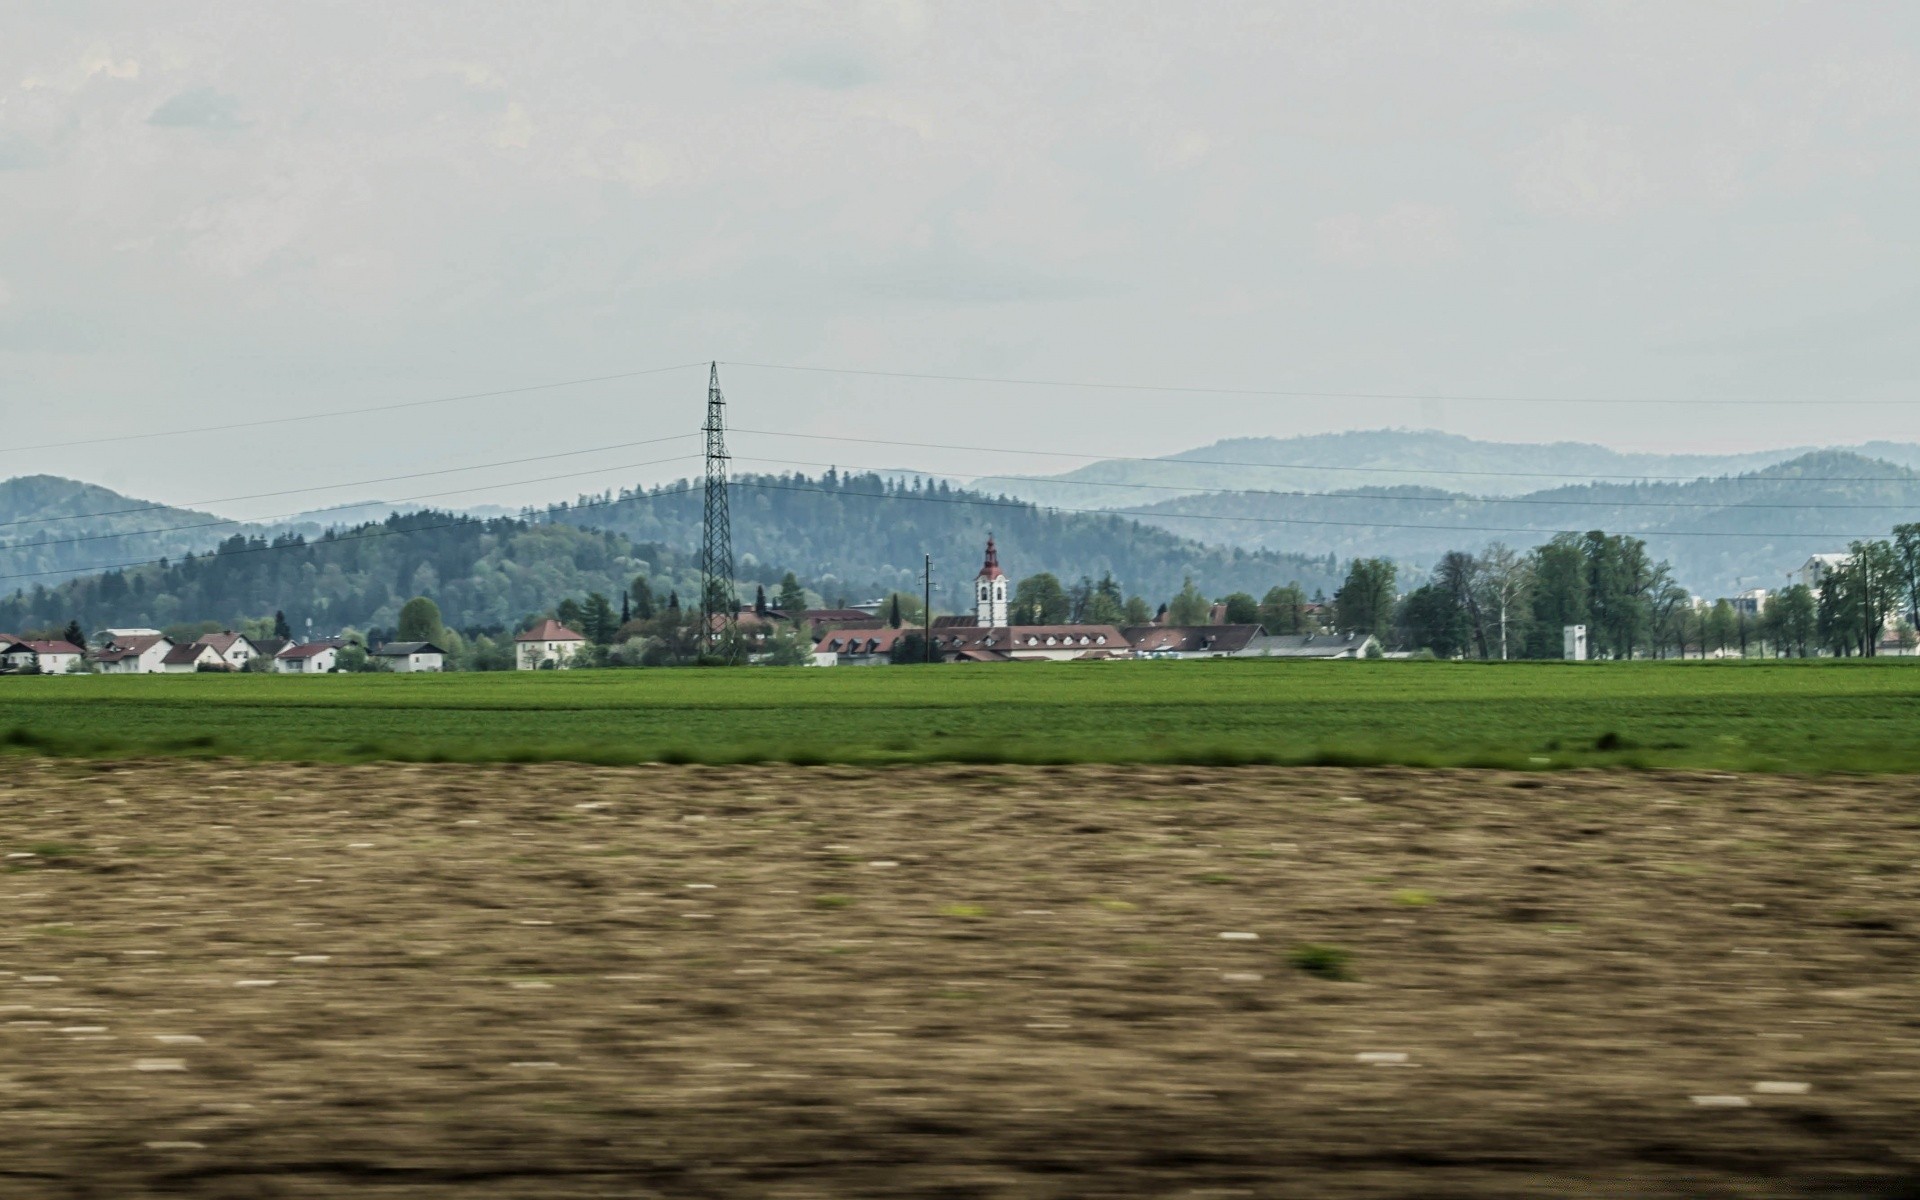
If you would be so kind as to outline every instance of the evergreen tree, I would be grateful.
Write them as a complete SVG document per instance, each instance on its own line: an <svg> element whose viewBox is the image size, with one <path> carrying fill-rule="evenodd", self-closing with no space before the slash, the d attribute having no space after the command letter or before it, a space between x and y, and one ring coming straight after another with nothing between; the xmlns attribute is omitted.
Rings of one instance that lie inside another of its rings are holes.
<svg viewBox="0 0 1920 1200"><path fill-rule="evenodd" d="M274 614L272 636L279 639L292 640L292 632L284 612L277 610Z"/></svg>
<svg viewBox="0 0 1920 1200"><path fill-rule="evenodd" d="M87 647L87 639L78 619L69 621L62 634L60 639L83 650Z"/></svg>
<svg viewBox="0 0 1920 1200"><path fill-rule="evenodd" d="M574 628L595 645L609 645L619 625L608 597L599 592L592 592L581 609L581 625Z"/></svg>
<svg viewBox="0 0 1920 1200"><path fill-rule="evenodd" d="M623 591L622 596L620 622L623 627L632 620L630 593Z"/></svg>
<svg viewBox="0 0 1920 1200"><path fill-rule="evenodd" d="M892 599L888 623L891 628L900 628L902 624L900 598L896 594Z"/></svg>
<svg viewBox="0 0 1920 1200"><path fill-rule="evenodd" d="M778 602L779 609L790 619L795 619L807 608L807 604L804 590L796 575L790 571L785 573L781 581Z"/></svg>
<svg viewBox="0 0 1920 1200"><path fill-rule="evenodd" d="M634 579L628 591L632 599L632 619L647 620L655 616L655 602L653 592L647 577L639 576Z"/></svg>
<svg viewBox="0 0 1920 1200"><path fill-rule="evenodd" d="M561 600L556 608L555 615L559 623L576 632L584 633L584 621L583 610L577 601L569 597Z"/></svg>
<svg viewBox="0 0 1920 1200"><path fill-rule="evenodd" d="M766 617L768 610L768 601L764 585L756 585L756 592L754 604L754 612L761 617Z"/></svg>
<svg viewBox="0 0 1920 1200"><path fill-rule="evenodd" d="M1396 565L1385 558L1364 558L1353 560L1345 581L1334 597L1337 627L1345 633L1384 635L1394 612Z"/></svg>

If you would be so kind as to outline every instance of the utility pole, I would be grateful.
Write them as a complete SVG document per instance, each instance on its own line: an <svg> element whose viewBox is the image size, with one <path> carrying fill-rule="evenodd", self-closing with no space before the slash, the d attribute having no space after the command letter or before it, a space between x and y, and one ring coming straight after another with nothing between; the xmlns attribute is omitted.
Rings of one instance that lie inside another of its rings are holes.
<svg viewBox="0 0 1920 1200"><path fill-rule="evenodd" d="M925 555L923 578L924 597L923 602L923 643L925 662L930 665L932 656L931 629L931 553Z"/></svg>
<svg viewBox="0 0 1920 1200"><path fill-rule="evenodd" d="M701 566L702 578L702 637L706 643L732 645L731 635L737 616L728 496L727 467L729 456L725 447L724 398L718 381L717 361L711 364L705 435L705 496Z"/></svg>

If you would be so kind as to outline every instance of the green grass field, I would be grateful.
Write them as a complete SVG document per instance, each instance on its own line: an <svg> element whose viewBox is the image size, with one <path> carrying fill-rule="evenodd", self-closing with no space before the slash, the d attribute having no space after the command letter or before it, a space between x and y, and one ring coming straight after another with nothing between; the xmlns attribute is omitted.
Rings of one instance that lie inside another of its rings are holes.
<svg viewBox="0 0 1920 1200"><path fill-rule="evenodd" d="M0 679L0 744L17 752L86 755L180 754L334 761L389 759L888 763L905 761L1359 763L1557 767L1600 764L1803 771L1920 771L1920 661L1525 664L1213 661L863 669L637 670L414 676L268 676L12 677Z"/></svg>

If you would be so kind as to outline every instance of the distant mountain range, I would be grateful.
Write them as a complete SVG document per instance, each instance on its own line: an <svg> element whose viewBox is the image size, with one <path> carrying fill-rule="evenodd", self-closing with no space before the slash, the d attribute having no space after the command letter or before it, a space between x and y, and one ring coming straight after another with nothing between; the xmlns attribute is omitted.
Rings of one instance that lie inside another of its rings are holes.
<svg viewBox="0 0 1920 1200"><path fill-rule="evenodd" d="M1477 549L1495 540L1526 549L1562 530L1602 529L1644 537L1688 588L1711 596L1780 583L1805 558L1920 517L1920 445L1878 442L1847 450L1782 450L1735 455L1635 455L1577 443L1534 445L1487 442L1437 433L1390 430L1283 439L1235 439L1155 460L1110 460L1052 478L992 477L964 486L903 470L821 477L741 476L733 493L734 536L742 580L790 568L828 599L861 598L892 588L916 590L923 553L934 554L936 599L961 606L987 529L998 535L1010 574L1051 571L1068 581L1112 571L1126 589L1158 603L1189 574L1216 595L1289 581L1331 591L1347 558L1393 556L1413 579L1447 549ZM47 586L115 564L207 552L236 535L268 541L385 520L399 505L373 501L309 512L271 525L237 523L193 509L147 504L98 486L44 475L0 481L0 593ZM665 488L589 497L537 513L536 522L561 522L690 553L699 544L700 498L696 489ZM480 505L465 514L496 518L521 511Z"/></svg>
<svg viewBox="0 0 1920 1200"><path fill-rule="evenodd" d="M1598 480L1689 480L1757 471L1820 449L1842 449L1910 468L1920 468L1920 444L1875 442L1846 447L1800 447L1735 454L1657 454L1626 452L1588 443L1508 443L1479 440L1435 431L1375 430L1281 438L1266 437L1229 439L1158 458L1105 460L1062 474L1046 476L987 476L974 479L969 486L1056 506L1106 508L1133 507L1184 493L1225 490L1331 490L1408 485L1478 496L1521 496L1547 487Z"/></svg>

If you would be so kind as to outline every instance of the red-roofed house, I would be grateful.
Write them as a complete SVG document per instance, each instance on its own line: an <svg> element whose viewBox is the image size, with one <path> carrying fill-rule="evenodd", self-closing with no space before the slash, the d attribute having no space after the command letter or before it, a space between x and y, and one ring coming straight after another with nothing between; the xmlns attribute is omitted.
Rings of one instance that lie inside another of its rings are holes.
<svg viewBox="0 0 1920 1200"><path fill-rule="evenodd" d="M198 642L174 647L162 658L162 670L167 673L192 673L203 669L211 671L232 670L231 666L214 647L204 642Z"/></svg>
<svg viewBox="0 0 1920 1200"><path fill-rule="evenodd" d="M234 671L244 669L248 662L258 654L257 649L245 635L229 630L201 636L197 644L211 646Z"/></svg>
<svg viewBox="0 0 1920 1200"><path fill-rule="evenodd" d="M564 669L586 643L584 636L550 618L541 621L530 629L516 635L516 665L519 670Z"/></svg>
<svg viewBox="0 0 1920 1200"><path fill-rule="evenodd" d="M63 674L74 670L83 662L84 653L81 648L63 640L19 640L15 639L0 647L0 662L7 670L19 671L34 668L43 674Z"/></svg>
<svg viewBox="0 0 1920 1200"><path fill-rule="evenodd" d="M287 646L274 656L273 669L276 673L296 673L307 674L326 673L333 670L337 664L338 651L344 643L337 639L326 639L317 642Z"/></svg>

